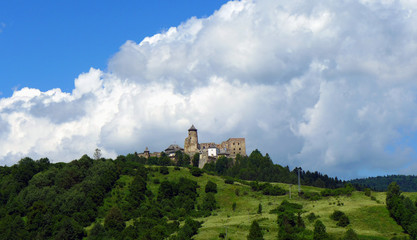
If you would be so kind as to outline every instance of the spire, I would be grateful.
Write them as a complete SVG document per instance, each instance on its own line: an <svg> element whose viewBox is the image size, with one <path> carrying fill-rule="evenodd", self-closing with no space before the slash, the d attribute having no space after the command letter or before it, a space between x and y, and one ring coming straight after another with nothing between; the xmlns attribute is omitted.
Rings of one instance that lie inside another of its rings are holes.
<svg viewBox="0 0 417 240"><path fill-rule="evenodd" d="M189 131L197 131L197 130L193 124L190 128L190 129L187 130Z"/></svg>

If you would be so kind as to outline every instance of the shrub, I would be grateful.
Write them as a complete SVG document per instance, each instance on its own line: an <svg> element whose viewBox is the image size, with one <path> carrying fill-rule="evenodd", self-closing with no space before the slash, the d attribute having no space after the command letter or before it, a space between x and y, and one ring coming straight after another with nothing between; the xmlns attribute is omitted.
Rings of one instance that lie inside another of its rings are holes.
<svg viewBox="0 0 417 240"><path fill-rule="evenodd" d="M232 206L232 210L235 211L237 205L236 202L233 202Z"/></svg>
<svg viewBox="0 0 417 240"><path fill-rule="evenodd" d="M348 229L345 234L341 240L359 240L359 238L355 231L352 229Z"/></svg>
<svg viewBox="0 0 417 240"><path fill-rule="evenodd" d="M162 166L161 168L160 166L159 172L164 175L165 175L169 174L169 170L168 167L164 166Z"/></svg>
<svg viewBox="0 0 417 240"><path fill-rule="evenodd" d="M174 169L174 170L179 171L180 169L180 167L179 166L175 166Z"/></svg>
<svg viewBox="0 0 417 240"><path fill-rule="evenodd" d="M349 219L345 213L338 210L335 210L331 216L329 217L335 221L338 221L336 225L341 227L345 227L350 224L350 223Z"/></svg>
<svg viewBox="0 0 417 240"><path fill-rule="evenodd" d="M234 180L230 178L226 178L225 181L226 184L234 184Z"/></svg>
<svg viewBox="0 0 417 240"><path fill-rule="evenodd" d="M208 181L205 187L205 192L208 193L208 192L217 193L217 184L211 181Z"/></svg>
<svg viewBox="0 0 417 240"><path fill-rule="evenodd" d="M190 170L190 172L193 176L198 177L202 176L203 172L200 168L194 167L193 166Z"/></svg>
<svg viewBox="0 0 417 240"><path fill-rule="evenodd" d="M369 188L365 188L364 192L366 196L370 197L371 195L371 189Z"/></svg>
<svg viewBox="0 0 417 240"><path fill-rule="evenodd" d="M331 219L335 221L339 221L341 218L341 217L345 215L345 213L341 211L337 210L335 210L330 216Z"/></svg>
<svg viewBox="0 0 417 240"><path fill-rule="evenodd" d="M318 216L317 216L313 213L309 213L311 214L307 215L307 218L309 222L313 222L314 221L318 218L320 217Z"/></svg>
<svg viewBox="0 0 417 240"><path fill-rule="evenodd" d="M154 184L160 184L160 182L159 178L155 178L153 181Z"/></svg>
<svg viewBox="0 0 417 240"><path fill-rule="evenodd" d="M345 227L349 225L350 223L349 218L345 215L343 215L340 219L336 225L341 227Z"/></svg>
<svg viewBox="0 0 417 240"><path fill-rule="evenodd" d="M318 219L315 223L314 228L314 234L313 239L316 240L323 240L328 238L328 234L327 234L325 225L319 220Z"/></svg>

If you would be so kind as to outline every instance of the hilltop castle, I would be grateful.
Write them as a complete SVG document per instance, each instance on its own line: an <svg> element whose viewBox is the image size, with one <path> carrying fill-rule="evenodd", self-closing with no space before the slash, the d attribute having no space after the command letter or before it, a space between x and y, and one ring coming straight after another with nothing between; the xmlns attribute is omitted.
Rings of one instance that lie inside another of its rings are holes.
<svg viewBox="0 0 417 240"><path fill-rule="evenodd" d="M192 125L188 130L188 135L185 139L184 144L184 149L175 144L170 145L164 152L172 159L175 159L175 154L178 150L187 154L191 157L197 153L200 157L199 162L199 168L203 168L205 164L209 162L216 161L220 156L224 156L232 158L235 158L237 154L244 156L246 156L246 149L245 138L230 138L220 144L217 144L213 142L207 143L199 143L197 129ZM161 153L150 153L147 147L145 151L137 156L148 158L154 156L159 157Z"/></svg>
<svg viewBox="0 0 417 240"><path fill-rule="evenodd" d="M207 143L199 143L198 138L197 129L192 125L188 131L188 136L184 142L184 153L185 153L191 156L199 152L200 156L199 167L202 168L206 163L214 161L221 156L225 156L235 158L237 154L244 156L246 156L246 151L245 138L230 138L220 144L217 144L213 142Z"/></svg>

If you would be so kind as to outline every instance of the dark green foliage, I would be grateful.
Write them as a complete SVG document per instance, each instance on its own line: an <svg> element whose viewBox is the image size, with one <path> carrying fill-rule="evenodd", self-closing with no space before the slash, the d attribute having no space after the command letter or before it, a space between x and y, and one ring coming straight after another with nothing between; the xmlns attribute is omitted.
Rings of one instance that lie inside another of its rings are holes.
<svg viewBox="0 0 417 240"><path fill-rule="evenodd" d="M342 216L339 220L336 225L341 227L345 227L349 225L350 223L350 221L348 217L346 216L348 215L343 215L345 216Z"/></svg>
<svg viewBox="0 0 417 240"><path fill-rule="evenodd" d="M208 192L217 193L217 184L209 180L206 185L205 188L205 192L208 193Z"/></svg>
<svg viewBox="0 0 417 240"><path fill-rule="evenodd" d="M234 180L230 178L227 178L223 181L227 184L234 184Z"/></svg>
<svg viewBox="0 0 417 240"><path fill-rule="evenodd" d="M169 170L168 167L164 166L162 166L161 168L160 166L159 172L164 175L165 175L169 174Z"/></svg>
<svg viewBox="0 0 417 240"><path fill-rule="evenodd" d="M217 203L215 197L213 193L209 192L210 193L207 193L203 200L202 207L201 205L201 210L208 212L210 212L218 208Z"/></svg>
<svg viewBox="0 0 417 240"><path fill-rule="evenodd" d="M325 225L319 220L317 220L314 225L314 232L313 239L316 240L323 240L328 239L328 234L327 234Z"/></svg>
<svg viewBox="0 0 417 240"><path fill-rule="evenodd" d="M341 240L359 240L359 238L355 231L352 229L348 229Z"/></svg>
<svg viewBox="0 0 417 240"><path fill-rule="evenodd" d="M305 232L305 225L301 217L302 210L302 206L298 204L288 202L287 200L284 200L279 207L271 211L270 213L278 213L278 228L279 226L278 235L278 239L285 240L298 239L296 236Z"/></svg>
<svg viewBox="0 0 417 240"><path fill-rule="evenodd" d="M88 239L91 240L99 240L109 238L106 233L105 228L99 223L95 223L89 233Z"/></svg>
<svg viewBox="0 0 417 240"><path fill-rule="evenodd" d="M385 191L392 182L396 182L399 187L402 191L409 192L417 192L417 176L409 175L408 176L402 175L388 175L390 176L385 176L371 177L363 179L357 179L348 181L351 183L364 186L376 191Z"/></svg>
<svg viewBox="0 0 417 240"><path fill-rule="evenodd" d="M189 218L187 218L185 222L185 225L179 230L178 234L175 239L181 240L185 240L192 239L192 236L196 235L198 232L198 228L200 228L202 223L191 219Z"/></svg>
<svg viewBox="0 0 417 240"><path fill-rule="evenodd" d="M195 167L199 167L199 161L200 155L197 153L196 152L193 156L192 162L192 166Z"/></svg>
<svg viewBox="0 0 417 240"><path fill-rule="evenodd" d="M369 188L365 188L364 190L364 194L367 196L371 197L371 189Z"/></svg>
<svg viewBox="0 0 417 240"><path fill-rule="evenodd" d="M304 192L302 191L298 194L301 198L313 201L317 201L321 199L322 198L320 194L316 192Z"/></svg>
<svg viewBox="0 0 417 240"><path fill-rule="evenodd" d="M274 185L274 186L268 183L264 183L266 184L261 185L260 190L261 188L262 193L265 195L278 196L287 194L286 193L286 191L280 187L276 185Z"/></svg>
<svg viewBox="0 0 417 240"><path fill-rule="evenodd" d="M355 189L352 184L348 183L344 188L330 189L326 189L321 192L321 194L323 197L332 196L338 196L343 195L350 196Z"/></svg>
<svg viewBox="0 0 417 240"><path fill-rule="evenodd" d="M236 202L233 202L232 206L232 210L235 211L236 210L236 206L237 206Z"/></svg>
<svg viewBox="0 0 417 240"><path fill-rule="evenodd" d="M198 177L202 176L203 172L200 168L196 167L192 167L190 170L190 172L193 176Z"/></svg>
<svg viewBox="0 0 417 240"><path fill-rule="evenodd" d="M262 214L262 205L260 202L258 206L258 211L257 212L258 214Z"/></svg>
<svg viewBox="0 0 417 240"><path fill-rule="evenodd" d="M105 218L104 223L105 230L111 232L115 232L116 235L118 233L116 232L120 232L124 229L126 225L123 217L121 212L119 208L115 207L113 207L108 213ZM113 235L114 237L114 234L110 234Z"/></svg>
<svg viewBox="0 0 417 240"><path fill-rule="evenodd" d="M314 221L318 218L320 217L316 215L313 213L309 213L311 214L307 215L307 218L309 222L313 222Z"/></svg>
<svg viewBox="0 0 417 240"><path fill-rule="evenodd" d="M416 225L417 217L417 209L414 203L407 197L402 196L399 185L394 182L389 185L387 192L386 203L391 216L410 236L411 239L417 239L417 223Z"/></svg>
<svg viewBox="0 0 417 240"><path fill-rule="evenodd" d="M344 215L345 217L345 213L341 211L337 210L335 210L330 216L331 219L335 221L339 221Z"/></svg>
<svg viewBox="0 0 417 240"><path fill-rule="evenodd" d="M77 222L73 219L65 216L54 226L54 234L53 239L60 240L73 240L82 239L85 235L85 233L83 227Z"/></svg>
<svg viewBox="0 0 417 240"><path fill-rule="evenodd" d="M331 219L335 221L337 221L337 223L336 225L341 227L345 227L350 224L350 223L349 219L345 213L338 210L335 210L330 216Z"/></svg>
<svg viewBox="0 0 417 240"><path fill-rule="evenodd" d="M261 229L257 221L253 221L250 228L249 235L247 237L248 240L263 240L263 234Z"/></svg>
<svg viewBox="0 0 417 240"><path fill-rule="evenodd" d="M8 239L12 240L25 239L30 239L29 234L29 232L25 229L25 225L22 219L19 215L15 215L11 216L7 215L0 219L0 239Z"/></svg>
<svg viewBox="0 0 417 240"><path fill-rule="evenodd" d="M190 156L186 154L181 151L177 151L175 154L176 165L179 166L184 166L182 167L189 166L191 162Z"/></svg>

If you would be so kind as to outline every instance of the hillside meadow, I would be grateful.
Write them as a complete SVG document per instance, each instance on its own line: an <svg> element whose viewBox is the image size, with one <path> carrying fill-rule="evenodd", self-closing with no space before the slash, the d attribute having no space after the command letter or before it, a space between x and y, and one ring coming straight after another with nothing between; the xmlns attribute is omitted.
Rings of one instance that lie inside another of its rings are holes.
<svg viewBox="0 0 417 240"><path fill-rule="evenodd" d="M287 190L291 188L292 196L287 195L281 196L267 196L252 190L249 186L236 182L227 185L222 177L205 174L199 177L192 176L188 168L176 170L172 167L168 167L170 174L164 175L159 172L157 166L147 166L150 170L147 186L154 195L158 194L159 183L165 180L175 181L182 177L188 178L197 182L199 186L198 191L198 201L202 201L202 197L205 195L204 188L208 181L216 182L218 191L216 198L219 208L214 211L211 216L195 219L204 223L193 238L197 240L219 239L221 232L229 239L245 239L249 232L249 226L256 219L263 230L264 239L277 239L278 232L277 215L268 213L279 206L284 199L302 205L304 212L302 216L308 230L314 231L314 221L310 222L307 218L308 214L313 213L325 224L328 233L335 237L342 237L348 228L354 229L361 239L390 239L396 236L407 236L402 229L390 216L385 204L386 193L382 192L372 192L373 200L362 192L354 191L351 196L325 197L317 201L306 200L298 197L298 186L279 183L274 183ZM103 222L103 216L111 208L118 205L124 196L128 195L128 187L134 178L126 175L121 175L109 195L104 200L104 204L99 209L99 217L98 222ZM344 211L350 220L350 224L345 228L337 226L330 216L336 210ZM308 186L300 186L304 193L314 192L318 193L324 189ZM415 200L417 193L405 193ZM258 213L259 203L262 207L262 213ZM133 224L130 220L126 225ZM235 209L232 208L235 202ZM90 230L91 226L85 229Z"/></svg>

